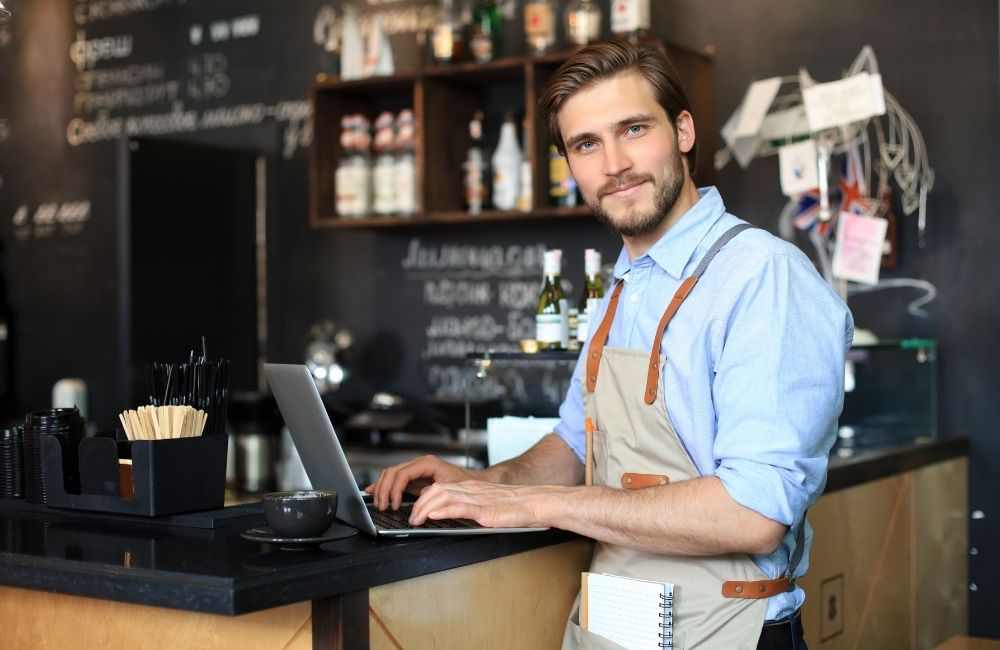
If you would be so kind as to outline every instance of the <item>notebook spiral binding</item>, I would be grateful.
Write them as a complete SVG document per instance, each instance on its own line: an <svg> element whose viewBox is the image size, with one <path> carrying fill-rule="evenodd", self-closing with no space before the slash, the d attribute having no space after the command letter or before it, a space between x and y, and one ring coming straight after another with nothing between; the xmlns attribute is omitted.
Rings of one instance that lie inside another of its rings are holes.
<svg viewBox="0 0 1000 650"><path fill-rule="evenodd" d="M662 611L658 613L658 616L666 620L657 625L664 631L656 634L663 641L657 644L658 647L668 649L673 648L672 639L672 616L673 592L671 591L666 595L660 594L661 606ZM669 614L664 612L671 612Z"/></svg>

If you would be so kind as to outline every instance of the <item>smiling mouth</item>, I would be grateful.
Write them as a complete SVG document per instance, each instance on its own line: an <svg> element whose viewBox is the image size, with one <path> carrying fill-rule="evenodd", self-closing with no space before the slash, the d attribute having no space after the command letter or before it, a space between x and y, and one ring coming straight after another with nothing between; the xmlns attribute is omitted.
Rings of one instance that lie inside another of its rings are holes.
<svg viewBox="0 0 1000 650"><path fill-rule="evenodd" d="M600 199L609 196L616 198L628 198L634 195L642 185L653 180L645 176L626 178L614 185L602 187L600 193Z"/></svg>

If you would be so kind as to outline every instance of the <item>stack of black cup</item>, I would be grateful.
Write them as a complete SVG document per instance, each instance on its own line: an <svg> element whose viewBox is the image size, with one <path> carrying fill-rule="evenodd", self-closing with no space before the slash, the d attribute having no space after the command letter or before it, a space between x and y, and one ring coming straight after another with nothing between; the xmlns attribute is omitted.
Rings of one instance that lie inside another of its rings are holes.
<svg viewBox="0 0 1000 650"><path fill-rule="evenodd" d="M66 491L79 493L80 480L79 476L78 449L79 443L86 435L86 422L76 407L39 410L27 414L23 429L24 449L24 466L25 500L30 503L45 504L46 490L42 447L41 442L43 434L52 434L59 440L62 450L63 478Z"/></svg>
<svg viewBox="0 0 1000 650"><path fill-rule="evenodd" d="M10 499L24 497L24 491L23 437L21 427L0 429L0 498Z"/></svg>

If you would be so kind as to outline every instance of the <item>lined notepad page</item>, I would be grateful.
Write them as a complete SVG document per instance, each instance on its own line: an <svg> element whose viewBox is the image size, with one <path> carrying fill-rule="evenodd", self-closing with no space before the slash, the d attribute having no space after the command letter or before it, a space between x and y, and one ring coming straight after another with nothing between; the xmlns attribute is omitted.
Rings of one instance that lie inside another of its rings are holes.
<svg viewBox="0 0 1000 650"><path fill-rule="evenodd" d="M581 622L584 628L631 650L658 650L662 648L671 648L673 585L669 583L660 583L618 576L594 573L584 573L583 580L585 611L581 612ZM665 638L660 637L661 632Z"/></svg>

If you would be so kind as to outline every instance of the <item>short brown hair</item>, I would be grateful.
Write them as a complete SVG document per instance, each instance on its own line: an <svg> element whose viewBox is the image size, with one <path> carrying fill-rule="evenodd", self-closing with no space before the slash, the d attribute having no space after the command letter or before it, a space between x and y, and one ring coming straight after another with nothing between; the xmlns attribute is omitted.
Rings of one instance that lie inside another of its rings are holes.
<svg viewBox="0 0 1000 650"><path fill-rule="evenodd" d="M592 44L582 49L560 66L548 84L539 101L541 111L546 120L551 141L561 154L565 155L565 145L559 128L558 115L567 100L579 91L601 81L632 71L641 75L651 86L657 101L664 109L672 124L676 124L677 117L683 111L691 112L690 104L680 83L676 70L663 49L640 45L622 40ZM688 173L693 175L695 170L697 142L687 154Z"/></svg>

